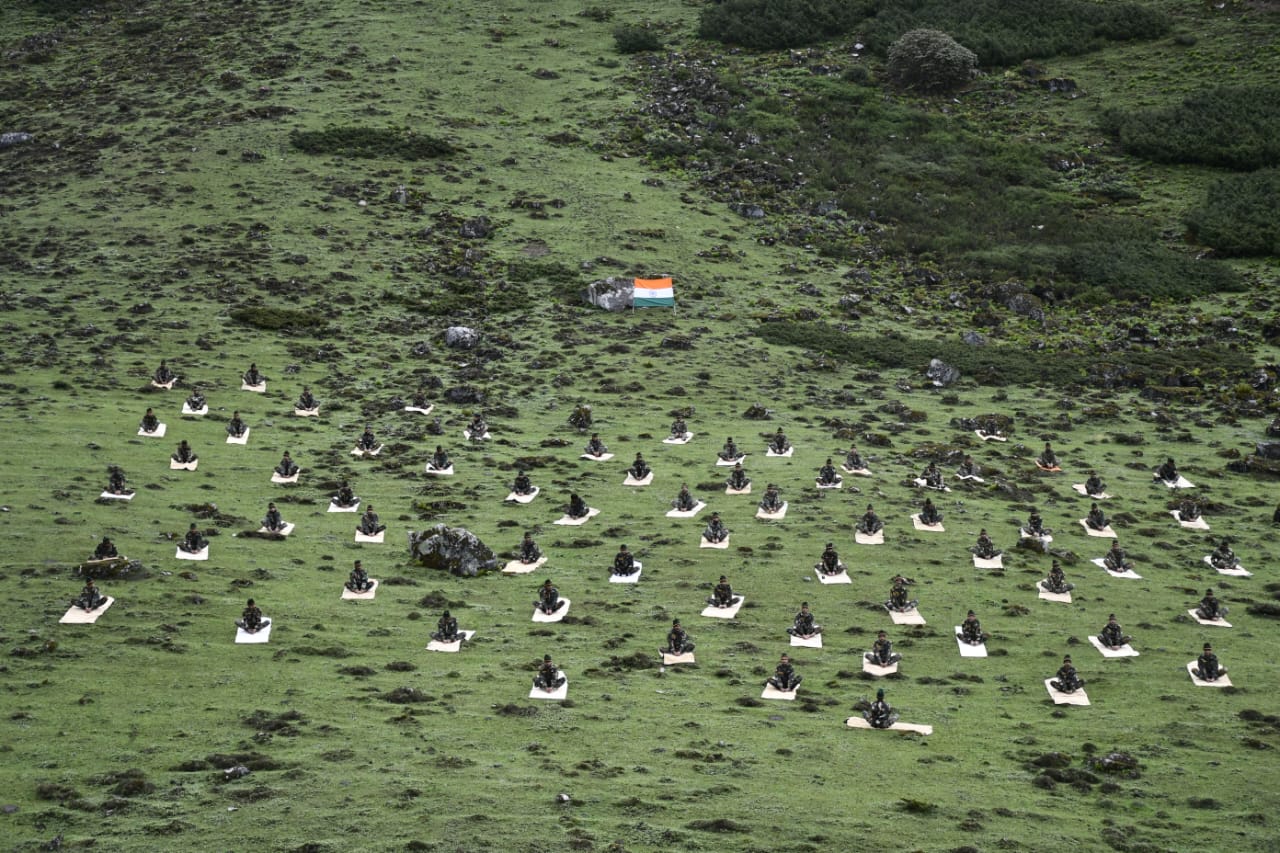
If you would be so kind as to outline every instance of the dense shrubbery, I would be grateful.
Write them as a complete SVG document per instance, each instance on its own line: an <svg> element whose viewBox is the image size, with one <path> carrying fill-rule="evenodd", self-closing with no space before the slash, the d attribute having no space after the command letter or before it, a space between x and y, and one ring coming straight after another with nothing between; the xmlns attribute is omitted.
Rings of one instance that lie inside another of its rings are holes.
<svg viewBox="0 0 1280 853"><path fill-rule="evenodd" d="M874 0L727 0L721 3L706 6L700 15L699 37L728 44L763 50L802 46L845 34L874 10Z"/></svg>
<svg viewBox="0 0 1280 853"><path fill-rule="evenodd" d="M868 24L867 37L871 45L888 45L908 31L925 27L943 30L977 53L981 65L1012 65L1029 58L1082 54L1099 48L1103 42L1157 38L1168 32L1171 23L1165 14L1140 4L1117 2L1098 3L1087 0L904 0L885 4Z"/></svg>
<svg viewBox="0 0 1280 853"><path fill-rule="evenodd" d="M290 309L271 306L245 306L231 310L230 316L233 321L258 329L283 332L315 332L325 328L330 321L330 317L320 311Z"/></svg>
<svg viewBox="0 0 1280 853"><path fill-rule="evenodd" d="M959 88L969 81L977 65L977 55L942 31L930 29L919 29L906 32L890 46L887 56L887 69L890 79L899 86L925 92L941 92Z"/></svg>
<svg viewBox="0 0 1280 853"><path fill-rule="evenodd" d="M614 29L615 48L621 53L628 54L661 50L664 44L656 32L641 26L631 25L623 25Z"/></svg>
<svg viewBox="0 0 1280 853"><path fill-rule="evenodd" d="M997 345L976 348L958 341L920 340L897 335L849 335L823 323L770 322L757 327L757 335L769 343L797 347L826 354L851 364L878 366L883 369L899 368L923 370L932 358L939 358L957 368L968 378L988 384L1006 384L1067 385L1085 382L1098 365L1100 357L1090 354L1055 354L1052 359L1033 358L1021 347ZM1251 359L1246 353L1218 347L1199 347L1190 350L1131 351L1119 356L1132 375L1149 377L1153 384L1159 384L1165 376L1185 371L1188 364L1211 365L1225 376L1242 373L1250 367Z"/></svg>
<svg viewBox="0 0 1280 853"><path fill-rule="evenodd" d="M1182 103L1169 107L1130 111L1112 110L1103 115L1103 126L1117 135L1128 152L1154 161L1173 163L1197 163L1243 170L1259 169L1280 163L1280 86L1220 87L1189 96Z"/></svg>
<svg viewBox="0 0 1280 853"><path fill-rule="evenodd" d="M1188 224L1198 240L1224 255L1235 256L1260 255L1280 255L1280 217L1277 213L1277 202L1280 198L1280 167L1242 175L1230 176L1217 182L1208 189L1204 203L1189 214Z"/></svg>
<svg viewBox="0 0 1280 853"><path fill-rule="evenodd" d="M449 143L441 139L403 128L332 127L316 131L293 131L290 135L290 143L299 150L311 154L324 154L363 158L382 158L408 160L428 159L452 154L455 150Z"/></svg>

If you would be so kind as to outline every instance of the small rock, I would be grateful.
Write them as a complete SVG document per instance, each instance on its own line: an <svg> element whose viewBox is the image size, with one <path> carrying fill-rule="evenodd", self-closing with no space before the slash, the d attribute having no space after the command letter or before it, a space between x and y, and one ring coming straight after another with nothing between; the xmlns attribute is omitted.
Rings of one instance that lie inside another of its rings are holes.
<svg viewBox="0 0 1280 853"><path fill-rule="evenodd" d="M6 132L0 134L0 150L30 141L34 138L32 134L24 132Z"/></svg>

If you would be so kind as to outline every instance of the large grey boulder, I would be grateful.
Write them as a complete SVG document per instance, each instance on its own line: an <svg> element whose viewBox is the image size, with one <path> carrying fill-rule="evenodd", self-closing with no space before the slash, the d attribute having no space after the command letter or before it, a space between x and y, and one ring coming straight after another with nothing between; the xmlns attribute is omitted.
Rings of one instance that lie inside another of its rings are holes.
<svg viewBox="0 0 1280 853"><path fill-rule="evenodd" d="M445 342L448 347L460 349L471 349L478 345L480 338L480 333L474 329L462 326L456 326L445 329Z"/></svg>
<svg viewBox="0 0 1280 853"><path fill-rule="evenodd" d="M587 303L609 311L621 311L632 307L634 303L634 279L610 276L604 279L594 281L590 283L582 294L583 300Z"/></svg>
<svg viewBox="0 0 1280 853"><path fill-rule="evenodd" d="M439 524L425 531L411 531L408 535L411 558L427 568L444 570L459 577L474 577L481 573L496 570L497 561L493 551L468 530Z"/></svg>
<svg viewBox="0 0 1280 853"><path fill-rule="evenodd" d="M926 371L926 377L937 387L947 387L960 379L961 371L937 358L932 358Z"/></svg>

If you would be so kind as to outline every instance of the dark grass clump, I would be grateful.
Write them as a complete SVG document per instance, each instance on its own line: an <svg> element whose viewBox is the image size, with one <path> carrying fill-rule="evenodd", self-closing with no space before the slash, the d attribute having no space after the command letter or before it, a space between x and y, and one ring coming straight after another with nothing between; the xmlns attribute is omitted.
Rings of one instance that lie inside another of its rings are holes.
<svg viewBox="0 0 1280 853"><path fill-rule="evenodd" d="M848 33L866 16L872 13L874 6L871 2L848 2L844 0L725 0L725 2L705 6L701 14L698 32L699 37L727 44L762 50L770 50L802 46Z"/></svg>
<svg viewBox="0 0 1280 853"><path fill-rule="evenodd" d="M415 132L406 128L331 127L323 130L311 131L293 131L290 135L290 142L293 147L305 153L320 155L334 155L361 158L382 158L414 161L443 157L455 153L455 148L443 139Z"/></svg>
<svg viewBox="0 0 1280 853"><path fill-rule="evenodd" d="M662 40L656 31L642 26L632 25L623 25L616 28L613 33L616 49L623 54L630 54L661 50L663 46Z"/></svg>
<svg viewBox="0 0 1280 853"><path fill-rule="evenodd" d="M1131 154L1158 162L1198 164L1223 167L1244 171L1273 166L1280 161L1280 85L1245 87L1218 87L1190 95L1178 104L1161 108L1107 111L1102 118L1104 127L1118 137L1125 149Z"/></svg>
<svg viewBox="0 0 1280 853"><path fill-rule="evenodd" d="M263 330L299 333L316 333L327 327L330 319L322 312L281 308L273 306L247 306L231 310L230 315L231 319L244 325Z"/></svg>
<svg viewBox="0 0 1280 853"><path fill-rule="evenodd" d="M1280 255L1280 222L1275 215L1275 204L1280 195L1280 169L1270 168L1243 175L1228 176L1210 185L1203 203L1188 215L1187 224L1197 239L1225 256Z"/></svg>
<svg viewBox="0 0 1280 853"><path fill-rule="evenodd" d="M408 687L399 687L381 695L382 700L395 704L421 704L435 701L435 697L425 693L418 688Z"/></svg>
<svg viewBox="0 0 1280 853"><path fill-rule="evenodd" d="M701 819L692 821L686 824L687 828L699 831L721 833L748 833L752 831L750 827L727 818L716 818L714 819Z"/></svg>

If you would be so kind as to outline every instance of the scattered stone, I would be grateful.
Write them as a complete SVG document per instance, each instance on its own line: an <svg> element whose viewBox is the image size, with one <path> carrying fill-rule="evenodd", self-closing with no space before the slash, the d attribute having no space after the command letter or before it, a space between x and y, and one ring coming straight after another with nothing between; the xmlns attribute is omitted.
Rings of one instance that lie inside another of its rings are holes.
<svg viewBox="0 0 1280 853"><path fill-rule="evenodd" d="M926 377L932 382L935 387L947 387L960 379L961 375L959 370L937 358L932 358L926 371Z"/></svg>
<svg viewBox="0 0 1280 853"><path fill-rule="evenodd" d="M32 134L25 132L6 132L0 134L0 149L4 149L31 141L34 138Z"/></svg>
<svg viewBox="0 0 1280 853"><path fill-rule="evenodd" d="M409 533L409 545L411 557L428 568L445 570L456 576L465 577L474 577L481 573L495 570L497 562L494 552L469 531L463 528L453 528L439 523L429 530Z"/></svg>
<svg viewBox="0 0 1280 853"><path fill-rule="evenodd" d="M634 279L610 276L603 279L590 282L581 295L584 302L609 311L621 311L632 307L634 303Z"/></svg>
<svg viewBox="0 0 1280 853"><path fill-rule="evenodd" d="M447 346L457 349L473 349L480 342L480 333L474 329L463 326L455 326L445 329L445 341Z"/></svg>

